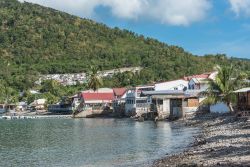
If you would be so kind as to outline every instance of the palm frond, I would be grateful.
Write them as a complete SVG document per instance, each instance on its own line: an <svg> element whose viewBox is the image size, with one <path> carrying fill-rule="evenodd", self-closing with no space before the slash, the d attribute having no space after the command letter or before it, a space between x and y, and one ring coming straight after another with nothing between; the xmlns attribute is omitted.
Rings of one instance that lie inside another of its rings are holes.
<svg viewBox="0 0 250 167"><path fill-rule="evenodd" d="M231 65L232 66L226 67L225 66L221 67L217 66L216 69L218 72L218 73L214 81L210 81L209 84L209 86L206 91L202 92L201 94L207 97L204 101L203 103L206 104L214 104L218 102L224 102L227 104L231 103L231 102L235 101L235 95L233 92L238 86L239 84L242 80L244 78L243 75L238 74L236 69Z"/></svg>

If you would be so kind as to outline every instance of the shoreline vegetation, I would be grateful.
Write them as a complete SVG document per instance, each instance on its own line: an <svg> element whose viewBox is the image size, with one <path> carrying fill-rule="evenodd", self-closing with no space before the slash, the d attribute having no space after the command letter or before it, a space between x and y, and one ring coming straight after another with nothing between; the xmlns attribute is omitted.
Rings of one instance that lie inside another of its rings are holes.
<svg viewBox="0 0 250 167"><path fill-rule="evenodd" d="M151 167L164 167L168 166L185 167L199 167L208 166L215 167L219 166L230 167L250 167L250 121L246 118L240 118L236 117L232 114L222 114L208 113L206 114L199 114L187 116L185 120L179 120L178 122L187 126L194 126L199 127L202 129L199 135L194 136L194 141L187 149L180 153L166 156L166 157L155 161Z"/></svg>

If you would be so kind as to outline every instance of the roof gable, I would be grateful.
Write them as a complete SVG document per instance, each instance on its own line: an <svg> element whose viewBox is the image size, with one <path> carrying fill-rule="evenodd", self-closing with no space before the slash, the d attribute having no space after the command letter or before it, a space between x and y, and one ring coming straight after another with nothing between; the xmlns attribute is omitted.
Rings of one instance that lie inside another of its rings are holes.
<svg viewBox="0 0 250 167"><path fill-rule="evenodd" d="M123 96L126 92L127 89L125 88L113 88L114 94L116 96Z"/></svg>

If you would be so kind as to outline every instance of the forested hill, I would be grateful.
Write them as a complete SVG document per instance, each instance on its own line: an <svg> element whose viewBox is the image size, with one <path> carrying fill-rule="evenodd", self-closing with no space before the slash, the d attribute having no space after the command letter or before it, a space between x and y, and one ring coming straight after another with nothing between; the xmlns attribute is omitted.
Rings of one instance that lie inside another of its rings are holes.
<svg viewBox="0 0 250 167"><path fill-rule="evenodd" d="M121 67L140 66L144 67L143 74L150 80L156 80L154 81L173 79L191 74L211 71L215 64L228 64L233 63L245 71L250 69L250 62L248 61L227 58L225 55L207 56L201 57L193 55L176 46L170 46L166 44L150 38L146 38L142 36L126 30L121 30L117 28L112 29L102 24L87 19L83 19L52 9L29 3L21 3L15 0L0 0L0 63L1 77L8 81L10 85L14 80L23 83L28 82L26 78L30 79L38 74L57 73L69 73L82 72L86 70L90 64L98 66L103 70Z"/></svg>

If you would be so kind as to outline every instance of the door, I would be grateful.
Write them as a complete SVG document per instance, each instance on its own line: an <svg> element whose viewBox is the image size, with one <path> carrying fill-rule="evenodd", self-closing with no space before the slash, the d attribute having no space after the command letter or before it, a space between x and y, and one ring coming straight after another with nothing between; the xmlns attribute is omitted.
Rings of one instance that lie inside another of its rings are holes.
<svg viewBox="0 0 250 167"><path fill-rule="evenodd" d="M182 99L170 99L170 117L182 117Z"/></svg>

